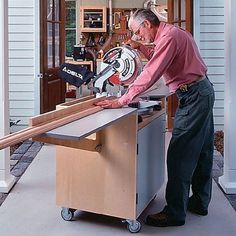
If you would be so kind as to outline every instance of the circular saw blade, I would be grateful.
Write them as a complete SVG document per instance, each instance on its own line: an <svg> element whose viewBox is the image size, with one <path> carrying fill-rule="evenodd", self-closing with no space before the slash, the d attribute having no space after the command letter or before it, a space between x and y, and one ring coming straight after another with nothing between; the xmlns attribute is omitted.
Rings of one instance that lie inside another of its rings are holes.
<svg viewBox="0 0 236 236"><path fill-rule="evenodd" d="M115 69L117 71L116 75L116 79L118 73L119 80L120 81L118 81L120 85L128 85L132 83L142 71L143 67L143 64L140 56L137 51L129 46L125 45L121 47L116 47L111 49L105 54L103 59L103 63L107 64L111 64L115 59L118 63ZM114 81L111 76L109 80L110 81ZM117 79L116 81L117 84Z"/></svg>

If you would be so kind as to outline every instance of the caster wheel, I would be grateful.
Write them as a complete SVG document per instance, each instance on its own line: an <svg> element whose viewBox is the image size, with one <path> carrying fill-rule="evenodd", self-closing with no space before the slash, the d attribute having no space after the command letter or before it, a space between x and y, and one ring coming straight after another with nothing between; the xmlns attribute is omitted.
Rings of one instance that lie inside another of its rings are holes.
<svg viewBox="0 0 236 236"><path fill-rule="evenodd" d="M62 208L61 213L61 217L66 221L71 221L73 219L75 210L74 209L66 208Z"/></svg>
<svg viewBox="0 0 236 236"><path fill-rule="evenodd" d="M140 222L136 220L137 221L129 221L127 227L129 231L129 232L134 233L138 233L141 229L141 223Z"/></svg>

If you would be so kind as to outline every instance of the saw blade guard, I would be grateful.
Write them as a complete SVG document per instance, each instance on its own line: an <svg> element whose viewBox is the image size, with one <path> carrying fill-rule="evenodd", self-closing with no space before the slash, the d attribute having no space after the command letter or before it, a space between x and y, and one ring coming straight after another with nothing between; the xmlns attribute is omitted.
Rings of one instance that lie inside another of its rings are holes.
<svg viewBox="0 0 236 236"><path fill-rule="evenodd" d="M114 84L124 85L128 85L132 83L142 71L143 69L143 64L140 56L138 52L134 49L127 45L124 45L124 46L112 48L108 52L104 54L104 56L102 64L102 68L105 68L110 65L114 65L113 68L116 72L108 78L109 81ZM116 77L115 81L114 77ZM113 81L112 79L113 76Z"/></svg>

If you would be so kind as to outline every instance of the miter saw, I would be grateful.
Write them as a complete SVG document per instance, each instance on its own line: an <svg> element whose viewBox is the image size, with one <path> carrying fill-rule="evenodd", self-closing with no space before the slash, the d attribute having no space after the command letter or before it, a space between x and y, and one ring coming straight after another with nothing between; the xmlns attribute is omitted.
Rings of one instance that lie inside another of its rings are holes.
<svg viewBox="0 0 236 236"><path fill-rule="evenodd" d="M89 89L96 93L96 97L103 96L114 96L114 92L113 94L109 93L109 85L122 87L125 92L125 87L129 85L134 82L134 81L143 70L143 64L140 56L136 50L127 45L123 45L123 46L110 49L107 53L104 54L103 60L101 64L101 72L96 75L92 72L83 67L74 64L66 63L61 65L59 74L62 79L69 83L78 87L82 86L83 84L87 84ZM137 108L153 106L153 102L142 102L141 107L140 106L141 103L137 104ZM119 96L121 94L116 94L115 96ZM118 91L121 93L123 91Z"/></svg>
<svg viewBox="0 0 236 236"><path fill-rule="evenodd" d="M92 79L93 87L94 92L99 93L106 93L107 89L106 87L108 83L112 85L119 85L126 86L132 83L142 71L143 67L143 64L139 54L133 49L129 46L125 45L121 47L116 47L111 49L104 55L102 64L101 65L101 72L96 76Z"/></svg>
<svg viewBox="0 0 236 236"><path fill-rule="evenodd" d="M97 75L86 68L72 63L65 63L60 66L59 76L67 82L77 87L79 87L85 84L94 92L98 95L104 95L109 96L109 92L107 89L107 85L120 85L125 86L131 84L137 77L141 72L143 68L143 64L141 59L139 55L136 50L132 49L130 46L124 45L125 46L112 48L108 52L104 54L103 60L101 64L101 72Z"/></svg>

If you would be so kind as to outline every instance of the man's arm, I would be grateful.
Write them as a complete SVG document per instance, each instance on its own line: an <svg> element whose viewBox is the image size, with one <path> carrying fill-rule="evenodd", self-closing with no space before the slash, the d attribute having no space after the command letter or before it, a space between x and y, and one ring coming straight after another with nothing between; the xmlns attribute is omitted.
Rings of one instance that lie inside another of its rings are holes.
<svg viewBox="0 0 236 236"><path fill-rule="evenodd" d="M147 47L141 43L130 39L124 43L127 44L131 46L132 48L137 49L141 52L142 52L145 57L149 60L151 59L154 53L154 49L153 47L149 48L151 47Z"/></svg>
<svg viewBox="0 0 236 236"><path fill-rule="evenodd" d="M143 71L137 78L129 87L127 91L123 96L118 99L110 100L105 100L101 102L94 104L100 106L104 108L119 108L130 103L133 99L144 91L151 87L163 74L166 70L171 64L175 56L177 51L177 47L175 39L171 37L165 37L159 41L155 48L153 56L146 65Z"/></svg>
<svg viewBox="0 0 236 236"><path fill-rule="evenodd" d="M155 47L153 56L145 66L143 71L142 72L136 79L128 88L126 92L118 101L121 105L125 105L130 103L133 99L143 92L145 91L153 85L165 72L169 67L174 59L177 52L177 47L176 40L172 37L170 37L166 36L161 39Z"/></svg>

